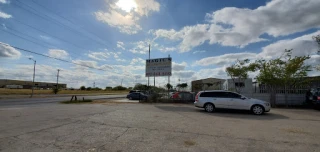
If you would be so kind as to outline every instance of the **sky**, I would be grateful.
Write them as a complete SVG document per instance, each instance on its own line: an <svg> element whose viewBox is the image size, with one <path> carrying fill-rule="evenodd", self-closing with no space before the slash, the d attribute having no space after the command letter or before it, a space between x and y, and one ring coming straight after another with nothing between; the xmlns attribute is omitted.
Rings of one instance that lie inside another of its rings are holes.
<svg viewBox="0 0 320 152"><path fill-rule="evenodd" d="M151 45L151 58L159 58L172 57L172 75L169 82L174 85L180 83L189 83L194 80L212 77L216 78L229 79L224 69L239 60L248 59L252 61L259 59L272 59L281 56L285 49L293 49L292 56L310 55L310 59L305 63L314 66L320 63L319 47L312 37L320 34L320 4L319 0L230 0L226 1L214 0L98 0L91 1L82 0L0 0L0 79L32 80L34 62L28 58L36 59L36 72L35 81L56 82L57 70L61 70L59 74L59 83L67 83L68 87L78 88L83 85L87 87L101 87L122 85L130 88L137 83L147 84L149 80L145 76L145 61L148 57L148 45ZM168 77L156 77L156 85L163 87L168 81ZM309 76L320 76L320 71L313 70L308 73ZM248 74L252 79L256 76L258 72ZM154 79L150 77L150 84L153 84Z"/></svg>

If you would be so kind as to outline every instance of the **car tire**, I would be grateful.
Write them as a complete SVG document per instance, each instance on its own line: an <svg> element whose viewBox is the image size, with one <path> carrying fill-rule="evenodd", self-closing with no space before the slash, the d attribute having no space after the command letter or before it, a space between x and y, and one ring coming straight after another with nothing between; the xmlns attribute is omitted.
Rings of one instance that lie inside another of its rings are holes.
<svg viewBox="0 0 320 152"><path fill-rule="evenodd" d="M205 104L204 108L206 112L207 112L211 113L215 111L215 106L213 105L214 104L209 103Z"/></svg>
<svg viewBox="0 0 320 152"><path fill-rule="evenodd" d="M134 98L130 97L129 96L129 100L132 100Z"/></svg>
<svg viewBox="0 0 320 152"><path fill-rule="evenodd" d="M264 108L260 105L253 105L251 108L251 112L255 115L261 115L265 112Z"/></svg>

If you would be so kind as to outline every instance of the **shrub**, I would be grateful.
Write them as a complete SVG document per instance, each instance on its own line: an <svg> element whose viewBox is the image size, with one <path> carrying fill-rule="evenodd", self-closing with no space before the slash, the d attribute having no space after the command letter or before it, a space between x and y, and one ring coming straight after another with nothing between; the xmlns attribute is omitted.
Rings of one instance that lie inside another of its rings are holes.
<svg viewBox="0 0 320 152"><path fill-rule="evenodd" d="M52 90L54 94L56 94L61 90L58 88L53 88Z"/></svg>
<svg viewBox="0 0 320 152"><path fill-rule="evenodd" d="M81 86L80 89L81 90L86 90L86 87L85 86Z"/></svg>

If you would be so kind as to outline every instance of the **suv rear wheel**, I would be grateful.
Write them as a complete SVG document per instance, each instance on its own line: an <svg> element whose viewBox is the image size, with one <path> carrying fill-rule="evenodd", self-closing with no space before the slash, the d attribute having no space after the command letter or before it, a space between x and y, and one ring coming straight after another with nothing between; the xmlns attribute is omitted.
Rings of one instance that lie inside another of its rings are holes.
<svg viewBox="0 0 320 152"><path fill-rule="evenodd" d="M204 108L206 112L210 112L210 113L215 111L215 108L213 104L209 103L205 104Z"/></svg>

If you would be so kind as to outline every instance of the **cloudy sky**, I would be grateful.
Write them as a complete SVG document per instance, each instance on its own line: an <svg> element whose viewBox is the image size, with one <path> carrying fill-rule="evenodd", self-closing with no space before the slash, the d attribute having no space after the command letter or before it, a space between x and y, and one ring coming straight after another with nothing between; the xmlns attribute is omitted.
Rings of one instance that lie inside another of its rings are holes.
<svg viewBox="0 0 320 152"><path fill-rule="evenodd" d="M63 83L67 83L69 87L93 86L94 81L97 87L114 86L122 84L126 86L132 86L136 83L147 84L147 79L144 75L145 71L145 60L148 56L148 44L151 44L151 58L161 58L170 55L173 60L173 74L170 80L173 85L183 81L188 83L192 80L211 77L228 79L225 68L239 59L247 59L254 60L263 58L270 59L280 56L287 49L293 49L294 56L308 55L312 56L308 64L315 65L320 63L320 57L317 53L317 45L311 37L320 34L320 0L230 0L226 1L214 0L98 0L91 1L83 0L0 0L0 79L9 79L32 80L33 62L27 58L36 59L36 81L43 81L56 82L57 69L61 69L59 81ZM67 61L70 62L64 62L14 48L20 48ZM163 86L167 81L167 77L156 77L156 85ZM320 75L318 71L311 71L309 75ZM256 72L249 75L254 78Z"/></svg>

